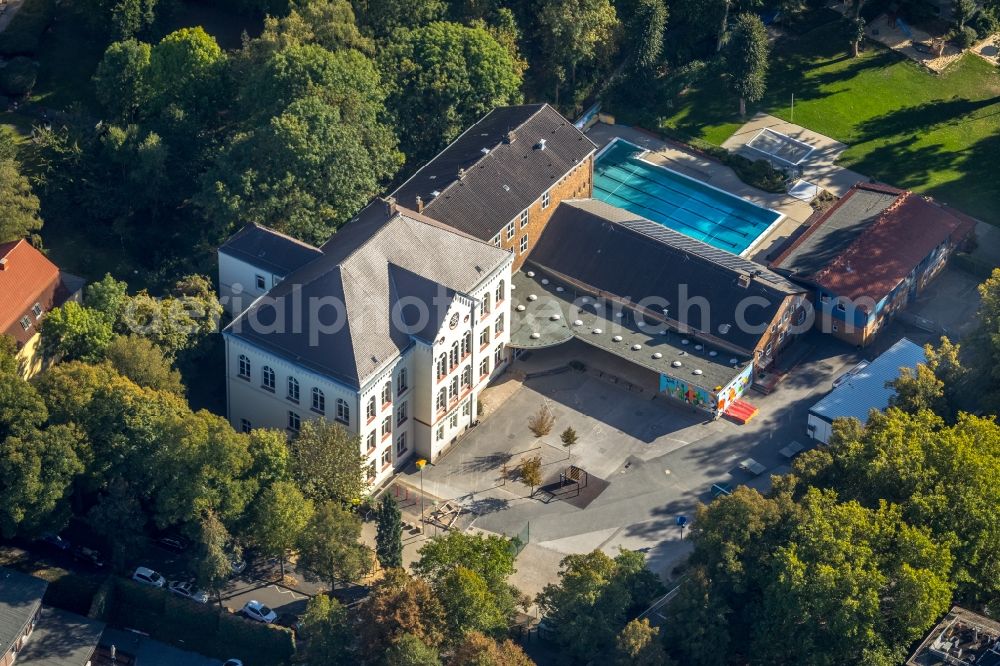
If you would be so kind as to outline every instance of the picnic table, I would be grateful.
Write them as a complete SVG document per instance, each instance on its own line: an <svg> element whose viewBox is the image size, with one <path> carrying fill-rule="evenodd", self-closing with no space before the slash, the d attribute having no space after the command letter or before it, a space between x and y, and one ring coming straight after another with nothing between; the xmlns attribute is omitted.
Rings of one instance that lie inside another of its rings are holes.
<svg viewBox="0 0 1000 666"><path fill-rule="evenodd" d="M788 459L792 459L806 448L802 444L797 441L792 441L792 442L780 450L779 453L784 457Z"/></svg>
<svg viewBox="0 0 1000 666"><path fill-rule="evenodd" d="M739 463L739 468L756 476L762 474L767 468L762 464L752 458L748 458Z"/></svg>

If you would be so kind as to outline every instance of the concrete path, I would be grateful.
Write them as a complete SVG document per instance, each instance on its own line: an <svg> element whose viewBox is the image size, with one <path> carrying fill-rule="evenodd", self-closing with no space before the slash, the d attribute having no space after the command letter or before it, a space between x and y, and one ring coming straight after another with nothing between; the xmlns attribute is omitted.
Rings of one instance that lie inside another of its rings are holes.
<svg viewBox="0 0 1000 666"><path fill-rule="evenodd" d="M722 144L724 148L744 155L752 159L759 159L766 156L759 152L745 145L765 128L785 135L811 146L813 150L797 168L801 171L800 177L823 188L839 198L858 182L864 182L870 180L867 176L836 165L836 161L848 146L835 140L803 127L763 113L758 113L740 128Z"/></svg>

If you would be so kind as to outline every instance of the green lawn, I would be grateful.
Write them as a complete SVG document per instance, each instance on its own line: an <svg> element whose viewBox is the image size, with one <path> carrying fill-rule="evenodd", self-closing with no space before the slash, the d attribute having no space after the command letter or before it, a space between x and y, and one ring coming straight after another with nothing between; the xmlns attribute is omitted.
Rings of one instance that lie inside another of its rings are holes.
<svg viewBox="0 0 1000 666"><path fill-rule="evenodd" d="M773 56L768 95L758 109L790 121L790 96L795 95L794 122L850 145L839 163L894 185L930 194L984 220L1000 225L1000 180L992 172L992 164L1000 154L1000 71L976 56L967 55L940 75L931 74L918 65L890 51L869 45L859 58L848 58L837 24L825 24L795 39L780 43ZM740 125L736 101L716 75L689 89L660 121L661 127L719 145Z"/></svg>

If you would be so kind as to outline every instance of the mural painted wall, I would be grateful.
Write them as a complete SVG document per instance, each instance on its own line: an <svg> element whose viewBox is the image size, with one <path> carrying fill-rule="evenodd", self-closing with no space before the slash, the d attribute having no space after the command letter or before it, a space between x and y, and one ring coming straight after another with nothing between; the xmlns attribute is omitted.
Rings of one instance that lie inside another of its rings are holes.
<svg viewBox="0 0 1000 666"><path fill-rule="evenodd" d="M727 386L720 390L716 394L716 407L719 412L724 411L730 404L743 395L752 382L753 370L753 364L748 364L746 368Z"/></svg>
<svg viewBox="0 0 1000 666"><path fill-rule="evenodd" d="M682 401L709 412L713 412L715 408L715 401L713 395L705 389L661 373L660 378L660 392L676 399Z"/></svg>

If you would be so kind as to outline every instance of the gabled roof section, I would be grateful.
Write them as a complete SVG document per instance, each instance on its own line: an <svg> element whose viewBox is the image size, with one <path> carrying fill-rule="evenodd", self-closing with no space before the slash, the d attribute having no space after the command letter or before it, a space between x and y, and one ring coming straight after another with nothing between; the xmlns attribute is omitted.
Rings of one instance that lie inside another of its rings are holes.
<svg viewBox="0 0 1000 666"><path fill-rule="evenodd" d="M667 317L749 352L755 348L787 297L802 293L802 289L759 265L680 234L653 222L596 200L579 200L560 203L528 260L545 270L563 275L595 290L637 303L646 299L666 300ZM751 307L740 308L745 299L752 296L763 299ZM748 326L738 326L741 312ZM702 298L708 306L703 308L696 305ZM746 287L740 286L741 277L748 282ZM654 302L651 311L663 307Z"/></svg>
<svg viewBox="0 0 1000 666"><path fill-rule="evenodd" d="M272 229L253 223L245 226L219 247L219 252L279 275L286 276L322 254L321 250L315 247Z"/></svg>
<svg viewBox="0 0 1000 666"><path fill-rule="evenodd" d="M975 220L955 210L913 193L873 184L858 184L772 263L772 267L838 296L852 299L869 298L877 302L886 296L936 248L946 242L958 243L973 231Z"/></svg>
<svg viewBox="0 0 1000 666"><path fill-rule="evenodd" d="M0 314L0 332L11 336L22 345L37 333L37 319L31 309L37 302L43 313L63 303L84 285L80 278L64 273L38 250L25 240L0 244ZM26 330L20 325L19 320L27 315L32 326Z"/></svg>
<svg viewBox="0 0 1000 666"><path fill-rule="evenodd" d="M292 274L238 317L227 328L226 332L357 389L380 366L410 345L414 337L427 340L457 293L469 293L477 284L510 259L510 253L405 210L394 212L376 201L363 216L347 225L324 245L323 255ZM426 320L417 318L416 302L425 305Z"/></svg>
<svg viewBox="0 0 1000 666"><path fill-rule="evenodd" d="M421 210L416 198L421 198L424 214L483 240L491 240L505 225L596 150L596 145L565 118L546 103L496 108L479 120L395 191L392 196L403 206L413 210Z"/></svg>
<svg viewBox="0 0 1000 666"><path fill-rule="evenodd" d="M39 608L48 583L42 579L5 568L0 568L0 655L5 655Z"/></svg>

